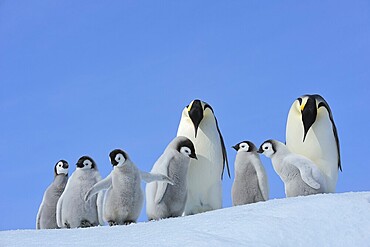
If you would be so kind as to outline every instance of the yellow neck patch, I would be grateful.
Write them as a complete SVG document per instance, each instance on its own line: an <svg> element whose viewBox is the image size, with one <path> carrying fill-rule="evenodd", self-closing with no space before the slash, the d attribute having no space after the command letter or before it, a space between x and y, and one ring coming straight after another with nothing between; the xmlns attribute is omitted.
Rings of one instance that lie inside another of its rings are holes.
<svg viewBox="0 0 370 247"><path fill-rule="evenodd" d="M188 111L188 113L191 109L194 101L192 101L189 105L187 109Z"/></svg>
<svg viewBox="0 0 370 247"><path fill-rule="evenodd" d="M300 107L301 111L303 111L305 107L306 103L302 103L302 105Z"/></svg>

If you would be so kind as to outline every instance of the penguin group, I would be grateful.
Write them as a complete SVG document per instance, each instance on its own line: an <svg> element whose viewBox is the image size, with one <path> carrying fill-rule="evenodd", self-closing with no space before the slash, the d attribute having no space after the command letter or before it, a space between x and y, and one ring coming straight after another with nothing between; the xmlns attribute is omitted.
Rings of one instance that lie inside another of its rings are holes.
<svg viewBox="0 0 370 247"><path fill-rule="evenodd" d="M176 136L168 145L154 164L150 172L141 171L135 164L127 152L121 149L115 149L108 154L112 170L106 178L102 179L99 173L96 162L89 156L83 156L78 159L75 170L68 179L69 165L66 160L59 160L54 166L54 180L45 192L36 219L36 229L80 228L109 224L109 226L132 224L137 221L145 201L148 220L158 220L173 217L185 216L222 208L222 181L225 169L231 178L225 143L212 107L204 101L196 99L183 109ZM271 159L273 168L284 184L286 197L305 196L320 193L331 193L335 191L339 170L342 170L338 134L330 107L321 95L301 95L293 103L289 111L286 126L286 144L274 139L265 140L258 148L249 140L241 141L232 147L237 151L234 166L234 179L231 192L232 205L236 206L269 200L269 187L267 174L260 158L260 153ZM146 182L145 195L141 185L142 181Z"/></svg>

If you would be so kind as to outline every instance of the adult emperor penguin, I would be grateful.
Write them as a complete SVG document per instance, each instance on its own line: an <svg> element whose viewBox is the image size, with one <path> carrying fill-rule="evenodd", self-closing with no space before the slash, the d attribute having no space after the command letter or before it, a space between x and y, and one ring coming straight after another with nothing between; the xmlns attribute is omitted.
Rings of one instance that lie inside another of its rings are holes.
<svg viewBox="0 0 370 247"><path fill-rule="evenodd" d="M43 196L42 202L39 208L36 220L36 229L54 229L58 228L56 220L56 208L58 200L62 194L65 188L68 178L68 168L69 166L66 160L59 160L54 167L54 179L52 183L48 187L45 192Z"/></svg>
<svg viewBox="0 0 370 247"><path fill-rule="evenodd" d="M96 184L86 193L85 200L87 201L97 193L103 190L107 190L104 205L104 219L108 222L110 226L119 225L126 225L131 223L135 223L139 216L143 205L143 192L141 186L141 179L148 182L158 181L164 181L169 184L173 182L166 176L159 174L147 173L139 170L125 151L118 149L114 149L109 155L111 163L113 166L113 170L107 177Z"/></svg>
<svg viewBox="0 0 370 247"><path fill-rule="evenodd" d="M257 149L253 143L249 141L243 141L232 147L237 151L235 162L235 176L234 181L232 187L232 194L231 194L233 206L247 204L256 202L260 201L264 201L268 200L269 196L269 191L267 175L263 166L260 159Z"/></svg>
<svg viewBox="0 0 370 247"><path fill-rule="evenodd" d="M164 182L154 182L146 185L146 211L149 220L155 220L172 217L177 217L182 215L184 211L187 195L187 174L189 165L191 158L197 159L194 146L191 140L190 141L187 137L179 136L172 140L163 153L156 162L150 172L159 173L165 175L172 179L174 183L172 186Z"/></svg>
<svg viewBox="0 0 370 247"><path fill-rule="evenodd" d="M89 227L92 226L103 225L104 223L101 216L103 195L101 194L92 198L86 202L84 197L88 190L101 179L101 177L97 169L95 161L90 156L83 156L78 160L76 169L71 176L67 183L66 187L57 204L57 223L59 227L64 228Z"/></svg>
<svg viewBox="0 0 370 247"><path fill-rule="evenodd" d="M294 101L290 109L287 120L286 131L286 144L290 151L305 156L314 162L325 175L327 180L327 192L335 192L338 175L338 169L342 170L341 165L339 141L337 130L330 107L329 106L322 96L316 94L314 95L303 95Z"/></svg>
<svg viewBox="0 0 370 247"><path fill-rule="evenodd" d="M324 175L311 160L301 155L293 153L281 142L274 140L266 140L260 147L258 151L271 159L273 167L284 183L286 196L289 197L302 196L320 193L325 193L327 189L326 180Z"/></svg>
<svg viewBox="0 0 370 247"><path fill-rule="evenodd" d="M197 99L191 102L182 112L182 114L178 129L177 136L184 136L190 139L194 144L198 159L191 159L188 171L188 195L185 207L184 214L189 215L222 208L222 179L225 163L230 178L230 173L227 158L226 150L223 138L220 131L216 117L212 108L209 104Z"/></svg>

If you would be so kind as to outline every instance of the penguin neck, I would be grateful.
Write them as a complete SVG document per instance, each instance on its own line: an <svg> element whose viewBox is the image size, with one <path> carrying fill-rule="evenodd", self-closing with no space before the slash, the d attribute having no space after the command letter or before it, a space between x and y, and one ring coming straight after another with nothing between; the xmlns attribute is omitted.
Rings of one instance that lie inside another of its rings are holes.
<svg viewBox="0 0 370 247"><path fill-rule="evenodd" d="M55 176L53 183L54 185L58 186L62 186L66 184L68 179L68 175L62 174L57 174L59 175Z"/></svg>
<svg viewBox="0 0 370 247"><path fill-rule="evenodd" d="M274 168L277 172L281 172L283 168L282 165L282 164L284 157L290 153L285 147L282 147L271 156L272 163Z"/></svg>
<svg viewBox="0 0 370 247"><path fill-rule="evenodd" d="M114 170L116 170L120 172L125 172L123 173L129 172L133 170L137 169L135 165L131 162L126 162L126 164L122 166L116 166L115 165Z"/></svg>
<svg viewBox="0 0 370 247"><path fill-rule="evenodd" d="M247 171L249 166L250 166L249 162L251 158L252 158L250 153L244 152L238 152L235 162L235 178L242 176L244 176L245 172Z"/></svg>
<svg viewBox="0 0 370 247"><path fill-rule="evenodd" d="M76 175L76 177L78 177L82 179L86 179L90 178L94 174L96 170L94 169L83 169L85 170L80 169L76 169L76 171L74 172Z"/></svg>

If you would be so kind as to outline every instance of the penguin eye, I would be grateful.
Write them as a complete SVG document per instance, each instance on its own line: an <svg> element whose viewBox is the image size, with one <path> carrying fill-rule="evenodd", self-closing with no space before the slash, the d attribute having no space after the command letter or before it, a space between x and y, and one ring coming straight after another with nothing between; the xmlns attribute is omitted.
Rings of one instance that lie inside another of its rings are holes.
<svg viewBox="0 0 370 247"><path fill-rule="evenodd" d="M180 152L184 154L189 155L191 154L191 150L187 147L181 147Z"/></svg>
<svg viewBox="0 0 370 247"><path fill-rule="evenodd" d="M87 166L92 165L92 162L88 160L86 160L83 162L84 166Z"/></svg>
<svg viewBox="0 0 370 247"><path fill-rule="evenodd" d="M264 150L267 150L269 148L266 146L265 145Z"/></svg>
<svg viewBox="0 0 370 247"><path fill-rule="evenodd" d="M122 154L117 154L117 156L115 158L116 162L120 162L123 161L124 163L125 159Z"/></svg>

